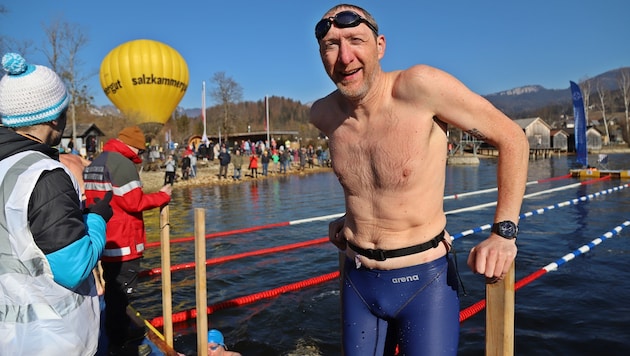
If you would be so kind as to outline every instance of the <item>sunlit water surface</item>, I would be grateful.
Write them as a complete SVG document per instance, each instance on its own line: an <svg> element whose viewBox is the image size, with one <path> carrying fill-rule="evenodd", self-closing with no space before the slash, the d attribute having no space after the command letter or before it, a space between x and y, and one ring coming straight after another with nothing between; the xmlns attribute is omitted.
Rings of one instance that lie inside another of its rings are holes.
<svg viewBox="0 0 630 356"><path fill-rule="evenodd" d="M618 236L608 239L588 252L533 281L516 292L515 337L515 355L627 355L630 350L630 271L629 227ZM332 172L299 176L295 175L233 185L175 189L170 207L170 239L194 236L194 208L205 208L205 231L209 233L311 218L344 212L343 192ZM208 316L209 326L223 331L228 345L246 356L267 355L340 355L340 328L338 279L239 307L222 309ZM606 233L630 218L630 187L594 197L581 203L548 210L544 213L525 218L520 223L516 277L518 281ZM336 271L338 263L336 250L329 243L315 246L228 262L207 267L208 306ZM329 221L317 221L206 240L208 259L325 237ZM446 196L496 187L496 159L482 159L480 166L447 166ZM460 272L468 295L461 295L461 309L465 308L484 298L484 280L471 273L466 265L467 254L471 247L487 236L485 231L455 240ZM524 213L624 185L629 181L611 180L551 192L526 199L522 209ZM459 355L484 355L485 315L482 311L461 324ZM172 272L173 308L174 313L195 308L195 269ZM137 297L133 302L147 320L162 315L160 277L142 279ZM454 235L492 222L494 207L448 215L448 231ZM528 182L567 175L573 157L560 157L530 162ZM188 355L196 355L195 319L174 325L176 349ZM496 192L445 201L445 211L496 201ZM194 243L172 243L171 264L194 262ZM578 184L580 179L565 179L528 185L527 194ZM145 213L149 241L159 241L158 221L159 211ZM630 154L610 154L609 169L630 169ZM159 247L146 251L143 268L160 267Z"/></svg>

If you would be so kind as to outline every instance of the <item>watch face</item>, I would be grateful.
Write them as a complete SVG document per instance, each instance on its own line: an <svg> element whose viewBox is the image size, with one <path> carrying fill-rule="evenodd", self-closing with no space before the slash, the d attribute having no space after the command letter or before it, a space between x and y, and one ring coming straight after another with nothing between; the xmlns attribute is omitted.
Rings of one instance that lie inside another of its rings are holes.
<svg viewBox="0 0 630 356"><path fill-rule="evenodd" d="M501 221L503 222L495 223L493 227L493 232L494 232L501 236L510 239L515 238L518 232L518 228L516 224L510 221Z"/></svg>
<svg viewBox="0 0 630 356"><path fill-rule="evenodd" d="M515 228L514 224L510 223L501 223L499 226L500 232L502 235L507 236L514 236L516 232L516 228Z"/></svg>

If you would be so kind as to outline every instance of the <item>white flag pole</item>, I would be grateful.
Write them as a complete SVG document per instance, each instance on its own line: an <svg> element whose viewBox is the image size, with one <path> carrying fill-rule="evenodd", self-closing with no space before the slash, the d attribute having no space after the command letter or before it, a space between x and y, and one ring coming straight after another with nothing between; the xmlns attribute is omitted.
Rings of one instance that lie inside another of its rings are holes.
<svg viewBox="0 0 630 356"><path fill-rule="evenodd" d="M271 144L270 141L270 134L269 115L269 105L268 96L265 96L266 115L266 124L267 140L266 147Z"/></svg>
<svg viewBox="0 0 630 356"><path fill-rule="evenodd" d="M206 96L205 87L205 81L203 81L202 84L202 113L203 127L203 131L202 142L207 145L208 138L207 137L207 132L206 127L207 129L206 120L206 105L205 100Z"/></svg>

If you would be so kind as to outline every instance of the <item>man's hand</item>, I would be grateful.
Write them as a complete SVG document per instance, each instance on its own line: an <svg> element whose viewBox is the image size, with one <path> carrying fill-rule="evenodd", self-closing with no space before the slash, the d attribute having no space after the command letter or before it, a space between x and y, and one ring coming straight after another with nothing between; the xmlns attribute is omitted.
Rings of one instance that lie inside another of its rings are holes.
<svg viewBox="0 0 630 356"><path fill-rule="evenodd" d="M474 273L485 275L489 282L493 283L502 280L508 271L517 254L517 249L515 240L509 240L494 234L471 249L467 263Z"/></svg>
<svg viewBox="0 0 630 356"><path fill-rule="evenodd" d="M343 251L347 248L347 243L345 238L341 232L345 224L345 215L333 221L329 225L329 240L339 249Z"/></svg>
<svg viewBox="0 0 630 356"><path fill-rule="evenodd" d="M165 193L169 195L170 197L172 194L172 185L170 184L165 184L160 190L160 191Z"/></svg>
<svg viewBox="0 0 630 356"><path fill-rule="evenodd" d="M94 198L94 204L90 205L87 209L88 213L92 213L100 215L107 223L113 215L113 211L110 205L111 200L113 195L113 191L108 191L102 200L98 198Z"/></svg>

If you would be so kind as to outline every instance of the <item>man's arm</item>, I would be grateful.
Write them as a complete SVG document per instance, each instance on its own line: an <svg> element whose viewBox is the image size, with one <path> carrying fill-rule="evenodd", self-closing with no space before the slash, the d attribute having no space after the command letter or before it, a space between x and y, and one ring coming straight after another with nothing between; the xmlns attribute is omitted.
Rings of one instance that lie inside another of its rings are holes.
<svg viewBox="0 0 630 356"><path fill-rule="evenodd" d="M88 277L101 256L105 243L105 232L106 222L96 214L88 214L85 219L80 209L78 196L67 173L62 168L43 173L32 193L29 203L29 220L33 237L36 243L48 259L55 281L61 285L71 289L76 287Z"/></svg>
<svg viewBox="0 0 630 356"><path fill-rule="evenodd" d="M454 77L440 70L425 66L415 66L404 75L410 75L411 89L415 89L433 110L435 115L443 121L460 128L469 134L494 146L499 150L499 156L497 170L498 200L494 218L494 222L509 220L517 223L526 186L529 155L529 145L525 134L519 126L484 98L470 90ZM506 239L493 233L488 238L473 248L469 256L468 263L473 272L483 274L489 278L501 278L508 270L517 253L515 241Z"/></svg>
<svg viewBox="0 0 630 356"><path fill-rule="evenodd" d="M499 151L499 156L497 168L497 176L498 196L497 205L493 222L498 222L508 220L518 224L519 220L519 215L525 189L529 156L529 146L527 140L519 126L518 129L506 130L507 135L491 142ZM517 253L515 239L509 240L492 232L489 237L471 249L468 261L469 267L476 273L483 274L489 278L501 279L508 271Z"/></svg>

